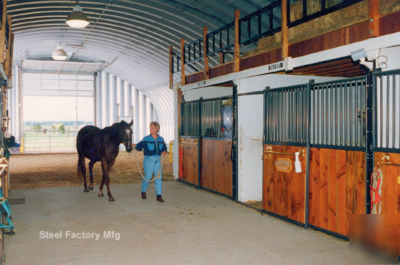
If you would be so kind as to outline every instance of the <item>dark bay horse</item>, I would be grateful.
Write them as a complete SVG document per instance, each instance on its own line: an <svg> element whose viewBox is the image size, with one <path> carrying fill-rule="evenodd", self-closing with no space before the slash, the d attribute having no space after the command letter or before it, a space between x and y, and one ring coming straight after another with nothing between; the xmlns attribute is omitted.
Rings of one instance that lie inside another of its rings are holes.
<svg viewBox="0 0 400 265"><path fill-rule="evenodd" d="M124 144L127 152L132 152L132 135L133 133L131 127L133 124L133 120L129 124L124 121L121 121L103 129L90 125L86 126L79 130L76 141L76 145L79 157L78 160L78 176L84 180L84 192L88 192L94 188L93 179L93 174L92 170L94 165L97 161L101 162L103 177L100 186L98 196L104 196L103 191L104 182L107 186L107 190L109 201L115 201L110 190L109 170L111 169L119 152L119 146L122 142ZM90 160L89 164L90 182L89 189L87 188L86 175L85 157Z"/></svg>

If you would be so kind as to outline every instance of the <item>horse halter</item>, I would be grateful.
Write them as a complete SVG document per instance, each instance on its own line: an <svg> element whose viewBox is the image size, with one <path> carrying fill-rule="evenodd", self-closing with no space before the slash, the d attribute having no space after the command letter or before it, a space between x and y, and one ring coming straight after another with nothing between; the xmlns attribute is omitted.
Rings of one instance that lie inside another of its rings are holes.
<svg viewBox="0 0 400 265"><path fill-rule="evenodd" d="M120 139L121 141L125 146L127 152L131 152L132 150L132 136L133 132L130 126L132 125L122 122L121 121L122 133L120 130Z"/></svg>

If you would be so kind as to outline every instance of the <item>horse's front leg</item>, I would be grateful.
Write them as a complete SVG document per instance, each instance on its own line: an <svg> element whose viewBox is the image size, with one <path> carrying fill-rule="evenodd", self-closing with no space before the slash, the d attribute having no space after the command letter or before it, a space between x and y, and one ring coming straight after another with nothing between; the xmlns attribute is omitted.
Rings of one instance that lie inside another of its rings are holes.
<svg viewBox="0 0 400 265"><path fill-rule="evenodd" d="M96 162L95 160L91 160L89 163L89 167L90 181L89 190L93 190L94 188L93 173L93 167Z"/></svg>
<svg viewBox="0 0 400 265"><path fill-rule="evenodd" d="M112 195L110 188L110 184L108 172L109 172L109 165L108 161L104 158L103 157L101 161L102 165L103 175L103 179L102 183L100 187L102 193L103 182L104 184L104 181L107 186L107 192L109 199L109 201L115 201L114 197Z"/></svg>

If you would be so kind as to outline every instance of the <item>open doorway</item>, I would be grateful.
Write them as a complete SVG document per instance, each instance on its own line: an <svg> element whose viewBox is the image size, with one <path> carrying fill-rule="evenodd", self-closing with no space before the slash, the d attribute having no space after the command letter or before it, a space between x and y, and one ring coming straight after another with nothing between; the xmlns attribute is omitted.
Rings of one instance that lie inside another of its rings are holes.
<svg viewBox="0 0 400 265"><path fill-rule="evenodd" d="M24 152L30 153L45 152L75 152L75 140L78 130L82 127L89 124L94 124L94 79L93 75L85 74L68 74L46 73L23 73L23 144Z"/></svg>

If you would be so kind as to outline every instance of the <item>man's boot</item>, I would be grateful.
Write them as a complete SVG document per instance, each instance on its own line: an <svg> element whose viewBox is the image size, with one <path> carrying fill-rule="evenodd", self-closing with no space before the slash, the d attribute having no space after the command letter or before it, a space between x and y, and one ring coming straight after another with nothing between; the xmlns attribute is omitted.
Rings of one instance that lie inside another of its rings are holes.
<svg viewBox="0 0 400 265"><path fill-rule="evenodd" d="M161 195L157 195L157 201L161 202L165 202L164 201Z"/></svg>
<svg viewBox="0 0 400 265"><path fill-rule="evenodd" d="M146 192L142 192L141 195L142 199L147 199Z"/></svg>

